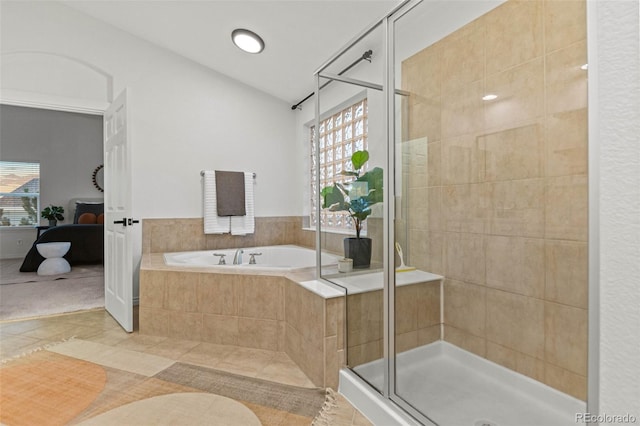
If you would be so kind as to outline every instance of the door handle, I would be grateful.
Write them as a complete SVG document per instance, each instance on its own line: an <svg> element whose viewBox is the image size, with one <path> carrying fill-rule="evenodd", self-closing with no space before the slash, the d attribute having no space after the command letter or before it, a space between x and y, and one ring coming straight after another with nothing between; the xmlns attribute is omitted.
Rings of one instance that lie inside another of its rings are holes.
<svg viewBox="0 0 640 426"><path fill-rule="evenodd" d="M121 224L126 227L127 226L131 226L131 225L139 223L139 220L135 220L131 218L127 218L125 217L121 220L115 221L112 223L117 224Z"/></svg>

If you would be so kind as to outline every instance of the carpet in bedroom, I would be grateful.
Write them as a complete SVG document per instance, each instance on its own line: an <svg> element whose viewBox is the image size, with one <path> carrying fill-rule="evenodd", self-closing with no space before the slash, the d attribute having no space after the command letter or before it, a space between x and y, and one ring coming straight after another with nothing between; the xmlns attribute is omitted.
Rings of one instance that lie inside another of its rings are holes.
<svg viewBox="0 0 640 426"><path fill-rule="evenodd" d="M36 272L19 272L22 259L0 260L0 321L64 313L96 308L104 307L104 270L102 265L89 265L73 266L71 273L51 276L38 276Z"/></svg>

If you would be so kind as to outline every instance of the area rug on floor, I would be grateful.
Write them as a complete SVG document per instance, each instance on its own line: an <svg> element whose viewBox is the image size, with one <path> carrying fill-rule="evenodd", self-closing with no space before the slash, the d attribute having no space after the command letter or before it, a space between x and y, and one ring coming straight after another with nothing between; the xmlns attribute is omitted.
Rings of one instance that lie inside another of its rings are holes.
<svg viewBox="0 0 640 426"><path fill-rule="evenodd" d="M28 282L0 285L0 321L64 313L96 308L104 306L104 276L101 270L99 272L95 271L92 276L76 277L69 276L62 279L54 279L61 276L54 276L45 281Z"/></svg>
<svg viewBox="0 0 640 426"><path fill-rule="evenodd" d="M86 278L91 277L104 276L104 268L102 264L92 265L74 265L69 273L50 276L40 276L35 272L20 272L19 269L22 263L23 259L2 259L0 262L0 285L4 285L34 282L43 282L67 279Z"/></svg>
<svg viewBox="0 0 640 426"><path fill-rule="evenodd" d="M77 340L38 351L10 361L0 367L0 422L4 425L61 425L70 423L88 425L139 424L170 425L176 424L232 426L241 425L287 426L309 425L325 404L325 390L296 387L232 374L198 366L181 363L172 363L165 369L150 376L127 371L59 353L68 345L67 353L81 349ZM146 355L137 352L136 357Z"/></svg>

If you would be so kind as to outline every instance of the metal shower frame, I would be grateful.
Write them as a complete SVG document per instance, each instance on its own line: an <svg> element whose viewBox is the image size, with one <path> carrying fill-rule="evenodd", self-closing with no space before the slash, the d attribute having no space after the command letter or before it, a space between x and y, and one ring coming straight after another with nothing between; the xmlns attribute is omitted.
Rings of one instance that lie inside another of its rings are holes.
<svg viewBox="0 0 640 426"><path fill-rule="evenodd" d="M424 425L436 424L425 415L399 396L395 389L395 319L393 314L395 303L395 277L394 252L395 230L393 225L395 217L395 187L394 183L395 173L390 172L395 169L395 116L393 108L396 94L407 95L404 91L395 89L394 44L394 23L424 0L405 0L381 18L371 24L320 66L314 73L315 83L315 128L317 133L320 125L320 91L326 82L322 86L321 79L336 81L376 90L382 91L385 104L384 132L387 136L387 160L385 166L388 172L384 174L383 195L384 199L383 232L386 237L386 243L383 250L384 279L383 296L383 335L384 382L381 394ZM384 48L383 85L352 78L339 74L327 72L326 69L333 64L348 51L382 25L384 40ZM317 276L321 279L321 223L317 220L316 229L316 258ZM316 205L316 217L320 217L321 203L319 199ZM316 187L320 189L320 173L316 177ZM319 151L316 159L319 165Z"/></svg>

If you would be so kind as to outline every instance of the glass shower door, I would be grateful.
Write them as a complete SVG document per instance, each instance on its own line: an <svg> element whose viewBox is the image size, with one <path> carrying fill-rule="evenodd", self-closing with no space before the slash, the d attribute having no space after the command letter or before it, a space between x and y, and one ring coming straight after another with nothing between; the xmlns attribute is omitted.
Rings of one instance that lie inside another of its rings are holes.
<svg viewBox="0 0 640 426"><path fill-rule="evenodd" d="M314 214L319 224L319 245L323 260L320 264L320 277L344 288L346 293L345 313L346 321L344 348L346 365L378 391L383 394L385 386L385 337L383 255L388 240L384 232L385 208L383 177L386 172L387 146L385 133L386 105L382 89L385 63L384 46L384 27L379 23L319 71L318 119L318 140L314 142L318 152L312 162L316 167L314 176L318 182L313 193L320 193ZM339 264L326 259L328 254L341 257Z"/></svg>
<svg viewBox="0 0 640 426"><path fill-rule="evenodd" d="M418 418L442 424L477 424L560 425L575 422L575 413L583 409L587 382L587 196L586 31L583 1L434 1L411 1L389 18L389 83L396 93L390 97L390 137L395 149L395 240L397 244L392 305L391 398ZM567 40L565 22L571 21L572 41Z"/></svg>

